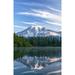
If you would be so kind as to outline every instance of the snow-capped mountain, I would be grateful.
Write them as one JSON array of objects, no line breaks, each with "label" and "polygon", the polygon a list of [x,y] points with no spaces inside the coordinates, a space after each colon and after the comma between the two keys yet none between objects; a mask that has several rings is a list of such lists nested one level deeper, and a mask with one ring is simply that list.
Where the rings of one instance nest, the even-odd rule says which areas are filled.
[{"label": "snow-capped mountain", "polygon": [[60,34],[61,33],[57,32],[47,29],[44,27],[37,25],[33,25],[35,26],[31,26],[22,31],[17,33],[18,36],[31,37],[35,37],[39,36],[40,37],[53,36],[60,36]]}]

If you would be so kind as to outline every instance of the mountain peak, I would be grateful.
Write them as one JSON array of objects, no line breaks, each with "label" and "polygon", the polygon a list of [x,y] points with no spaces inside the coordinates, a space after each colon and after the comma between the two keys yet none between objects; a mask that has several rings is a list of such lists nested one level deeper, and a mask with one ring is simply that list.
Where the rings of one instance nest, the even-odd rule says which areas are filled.
[{"label": "mountain peak", "polygon": [[47,29],[45,27],[38,25],[34,25],[32,26],[31,26],[26,29],[22,31],[17,33],[17,35],[27,37],[32,37],[37,36],[35,37],[39,36],[43,36],[42,37],[53,35],[54,36],[59,34],[55,32]]}]

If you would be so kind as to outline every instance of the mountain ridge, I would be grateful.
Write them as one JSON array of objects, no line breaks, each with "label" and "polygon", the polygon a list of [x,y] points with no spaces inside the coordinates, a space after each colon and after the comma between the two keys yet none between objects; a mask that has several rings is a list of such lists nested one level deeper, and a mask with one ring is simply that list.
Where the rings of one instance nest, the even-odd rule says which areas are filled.
[{"label": "mountain ridge", "polygon": [[61,34],[61,32],[58,32],[51,30],[39,25],[32,25],[34,26],[30,26],[22,31],[21,31],[15,34],[19,35],[17,36],[30,37],[40,37],[53,36],[60,36]]}]

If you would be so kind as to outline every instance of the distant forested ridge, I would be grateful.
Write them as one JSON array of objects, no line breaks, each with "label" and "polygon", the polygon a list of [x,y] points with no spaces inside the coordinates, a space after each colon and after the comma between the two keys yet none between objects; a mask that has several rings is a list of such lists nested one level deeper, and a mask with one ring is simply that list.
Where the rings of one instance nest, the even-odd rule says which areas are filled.
[{"label": "distant forested ridge", "polygon": [[47,47],[45,46],[54,47],[59,46],[60,48],[61,44],[61,37],[57,36],[53,36],[43,37],[28,37],[28,38],[17,36],[14,32],[14,47]]}]

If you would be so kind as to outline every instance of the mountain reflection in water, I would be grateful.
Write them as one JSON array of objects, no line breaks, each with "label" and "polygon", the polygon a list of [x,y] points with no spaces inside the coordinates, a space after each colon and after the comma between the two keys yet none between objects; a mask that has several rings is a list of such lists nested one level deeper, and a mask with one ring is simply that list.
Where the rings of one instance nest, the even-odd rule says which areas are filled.
[{"label": "mountain reflection in water", "polygon": [[[61,58],[52,58],[44,56],[45,57],[35,57],[37,56],[33,57],[29,56],[24,56],[24,57],[16,59],[14,63],[15,64],[14,67],[14,75],[61,75]],[[54,59],[54,60],[53,61],[53,59]]]}]

